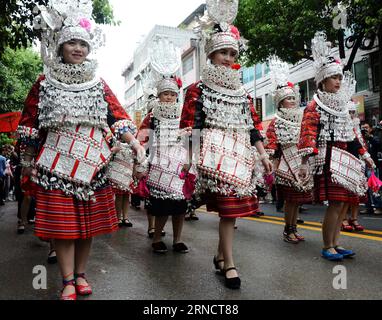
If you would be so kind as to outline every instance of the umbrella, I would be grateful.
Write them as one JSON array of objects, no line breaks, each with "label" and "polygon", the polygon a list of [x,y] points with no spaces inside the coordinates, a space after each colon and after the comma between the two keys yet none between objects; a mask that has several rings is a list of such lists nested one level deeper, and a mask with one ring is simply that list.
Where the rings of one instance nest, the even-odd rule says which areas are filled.
[{"label": "umbrella", "polygon": [[0,133],[6,133],[15,132],[17,129],[21,116],[21,112],[12,112],[8,113],[0,114]]}]

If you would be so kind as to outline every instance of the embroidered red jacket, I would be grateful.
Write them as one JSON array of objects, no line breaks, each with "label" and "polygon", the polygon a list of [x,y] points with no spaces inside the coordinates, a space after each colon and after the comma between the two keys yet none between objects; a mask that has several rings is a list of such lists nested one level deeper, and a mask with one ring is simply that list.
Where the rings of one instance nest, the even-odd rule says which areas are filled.
[{"label": "embroidered red jacket", "polygon": [[[187,91],[182,111],[180,126],[181,129],[188,127],[192,127],[194,129],[203,129],[204,125],[205,114],[202,109],[203,105],[201,98],[202,92],[200,85],[202,85],[202,81],[200,81],[190,86]],[[250,96],[248,96],[248,103],[250,110],[254,126],[254,130],[252,132],[253,139],[252,144],[257,141],[262,139],[260,132],[263,128],[260,119],[255,110],[252,100]]]},{"label": "embroidered red jacket", "polygon": [[[301,128],[300,139],[298,145],[299,152],[303,155],[314,155],[318,154],[318,139],[320,124],[320,115],[317,110],[317,104],[314,100],[305,108]],[[355,143],[356,145],[355,147],[358,154],[362,156],[367,151],[362,145],[357,138],[352,142],[347,143],[345,142],[335,142],[336,146],[346,150],[350,144]]]}]

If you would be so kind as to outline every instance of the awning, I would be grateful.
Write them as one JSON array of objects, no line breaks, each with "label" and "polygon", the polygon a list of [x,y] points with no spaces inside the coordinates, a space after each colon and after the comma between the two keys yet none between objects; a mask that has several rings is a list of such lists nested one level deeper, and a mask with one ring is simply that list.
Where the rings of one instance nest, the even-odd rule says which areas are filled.
[{"label": "awning", "polygon": [[0,114],[0,133],[8,133],[15,132],[17,129],[21,116],[21,112],[12,112],[8,113]]}]

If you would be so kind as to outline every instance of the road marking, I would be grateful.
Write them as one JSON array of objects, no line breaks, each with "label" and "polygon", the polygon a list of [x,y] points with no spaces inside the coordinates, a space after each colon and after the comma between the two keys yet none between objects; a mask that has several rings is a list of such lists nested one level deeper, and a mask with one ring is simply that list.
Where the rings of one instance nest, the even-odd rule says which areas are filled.
[{"label": "road marking", "polygon": [[[284,225],[284,219],[276,217],[272,217],[277,219],[268,218],[270,217],[268,215],[265,219],[264,217],[258,218],[246,217],[241,219],[254,221],[258,222],[267,223],[278,225]],[[358,238],[371,240],[378,241],[382,242],[382,237],[378,237],[361,234],[355,233],[346,232],[342,232],[339,234],[346,236]],[[322,231],[321,226],[323,226],[319,223],[312,222],[314,223],[309,222],[310,225],[311,224],[315,224],[320,226],[320,228],[304,225],[299,225],[299,228],[313,231],[317,231],[321,232]],[[209,214],[218,215],[218,213],[213,212],[209,212],[203,208],[202,207],[198,209],[197,210],[197,211],[201,211]],[[382,232],[371,230],[366,231],[366,229],[364,232],[379,234],[382,234]]]},{"label": "road marking", "polygon": [[[263,216],[259,218],[262,219],[269,219],[273,220],[284,221],[284,218],[281,218],[273,216]],[[382,231],[370,230],[366,229],[362,232],[378,235],[382,235]],[[322,227],[322,223],[307,221],[306,222],[305,220],[304,225],[306,224],[315,226]],[[299,224],[299,226],[300,226],[302,227],[303,226]],[[257,219],[256,217],[255,219]]]}]

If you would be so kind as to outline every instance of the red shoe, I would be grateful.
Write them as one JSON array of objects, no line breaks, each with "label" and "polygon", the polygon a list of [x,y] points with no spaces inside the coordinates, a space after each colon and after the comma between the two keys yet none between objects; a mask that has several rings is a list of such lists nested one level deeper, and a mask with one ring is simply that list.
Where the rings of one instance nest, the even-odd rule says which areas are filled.
[{"label": "red shoe", "polygon": [[305,239],[302,235],[298,233],[297,228],[296,224],[295,226],[294,224],[293,229],[295,237],[299,240],[297,241],[305,241]]},{"label": "red shoe", "polygon": [[[299,241],[295,235],[294,234],[293,226],[291,225],[286,225],[284,229],[283,236],[283,240],[286,242],[290,243],[295,244],[299,243]],[[291,236],[292,234],[293,236],[293,237]]]},{"label": "red shoe", "polygon": [[74,279],[70,280],[63,280],[63,289],[62,287],[60,299],[62,301],[72,301],[77,300],[77,295],[75,291],[73,294],[67,295],[64,296],[63,293],[64,289],[68,286],[72,286],[75,287],[75,280]]},{"label": "red shoe", "polygon": [[362,225],[358,223],[358,219],[349,219],[349,224],[353,227],[355,231],[364,231],[364,226],[362,226]]},{"label": "red shoe", "polygon": [[344,219],[341,226],[341,231],[352,232],[354,229],[352,225],[350,224],[345,224],[344,221],[348,222],[346,221],[348,220]]},{"label": "red shoe", "polygon": [[[90,285],[89,284],[85,285],[80,285],[76,283],[75,285],[76,291],[78,295],[83,296],[91,295],[92,293],[92,289]],[[75,278],[81,278],[87,281],[86,276],[85,278],[85,273],[80,273],[82,274],[75,274]]]}]

